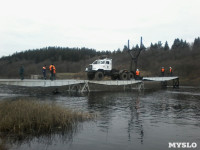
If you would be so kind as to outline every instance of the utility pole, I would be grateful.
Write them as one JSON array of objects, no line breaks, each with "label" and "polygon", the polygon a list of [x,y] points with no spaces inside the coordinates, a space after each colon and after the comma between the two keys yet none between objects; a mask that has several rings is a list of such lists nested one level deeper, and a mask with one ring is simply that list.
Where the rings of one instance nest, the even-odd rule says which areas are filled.
[{"label": "utility pole", "polygon": [[[137,49],[130,50],[129,45],[129,39],[128,42],[128,51],[131,57],[130,71],[133,71],[135,74],[137,67],[138,63],[138,59],[141,52],[144,48],[143,44],[142,43],[142,38],[141,36],[140,43],[140,47],[141,48]],[[133,68],[133,61],[135,65],[134,71]]]}]

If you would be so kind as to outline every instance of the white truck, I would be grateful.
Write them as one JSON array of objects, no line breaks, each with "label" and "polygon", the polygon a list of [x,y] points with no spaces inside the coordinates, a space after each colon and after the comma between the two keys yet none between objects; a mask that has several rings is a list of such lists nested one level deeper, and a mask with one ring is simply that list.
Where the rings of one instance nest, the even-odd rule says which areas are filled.
[{"label": "white truck", "polygon": [[106,58],[102,59],[95,60],[91,65],[90,63],[89,67],[84,70],[87,72],[87,76],[89,80],[93,80],[93,79],[97,80],[101,80],[105,77],[103,76],[110,76],[112,80],[128,80],[133,79],[135,75],[133,71],[129,71],[125,69],[124,70],[120,70],[114,69],[112,67],[112,59]]}]

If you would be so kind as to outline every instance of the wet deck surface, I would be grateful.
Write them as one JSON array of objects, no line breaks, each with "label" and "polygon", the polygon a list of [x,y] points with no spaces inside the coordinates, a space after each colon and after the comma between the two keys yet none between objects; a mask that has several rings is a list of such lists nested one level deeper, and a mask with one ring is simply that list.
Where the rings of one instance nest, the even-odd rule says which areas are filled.
[{"label": "wet deck surface", "polygon": [[95,84],[112,85],[125,85],[141,83],[143,81],[139,80],[134,80],[118,81],[120,80],[112,81],[113,80],[107,81],[102,81],[84,80],[68,80],[70,79],[64,80],[52,80],[54,81],[48,80],[40,80],[26,79],[22,80],[18,79],[0,79],[0,84],[5,85],[14,85],[19,86],[36,87],[43,87],[58,86],[62,86],[78,84],[92,83]]},{"label": "wet deck surface", "polygon": [[156,81],[160,82],[164,81],[168,81],[180,78],[178,76],[174,76],[172,77],[143,77],[143,80],[146,81]]}]

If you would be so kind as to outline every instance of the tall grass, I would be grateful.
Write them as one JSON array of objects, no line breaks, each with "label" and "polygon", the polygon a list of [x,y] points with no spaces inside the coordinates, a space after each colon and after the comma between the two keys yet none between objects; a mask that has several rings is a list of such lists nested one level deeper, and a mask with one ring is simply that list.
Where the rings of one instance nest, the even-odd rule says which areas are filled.
[{"label": "tall grass", "polygon": [[68,129],[72,129],[76,126],[79,121],[83,121],[89,119],[91,119],[91,115],[84,113],[80,112],[76,112],[54,104],[50,104],[42,103],[38,101],[34,100],[16,100],[14,101],[4,101],[0,102],[0,132],[2,133],[6,133],[18,135],[31,134],[51,133],[54,131],[62,131]]},{"label": "tall grass", "polygon": [[8,150],[8,147],[5,141],[1,139],[0,140],[0,150]]}]

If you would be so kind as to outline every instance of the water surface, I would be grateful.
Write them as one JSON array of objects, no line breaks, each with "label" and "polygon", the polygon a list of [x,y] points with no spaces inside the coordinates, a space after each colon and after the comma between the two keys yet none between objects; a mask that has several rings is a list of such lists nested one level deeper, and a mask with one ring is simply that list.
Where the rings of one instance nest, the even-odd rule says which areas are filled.
[{"label": "water surface", "polygon": [[[79,127],[76,132],[76,133],[63,135],[57,134],[46,137],[40,137],[34,138],[27,142],[15,143],[10,146],[11,149],[20,150],[25,150],[29,149],[34,150],[44,149],[53,150],[64,150],[68,149],[75,150],[114,150],[131,150],[135,149],[148,150],[150,149],[155,150],[167,150],[169,142],[194,142],[198,145],[196,149],[199,149],[200,145],[200,89],[189,87],[182,87],[179,89],[173,89],[169,88],[164,90],[156,90],[137,92],[139,91],[125,92],[98,92],[81,95],[79,94],[66,94],[68,93],[53,95],[52,94],[46,95],[31,95],[31,97],[36,98],[42,101],[50,103],[56,103],[78,111],[88,112],[97,114],[96,120],[80,123]],[[29,95],[24,93],[20,95],[20,90],[18,87],[17,92],[12,88],[1,86],[0,95],[0,99],[3,100],[10,96],[14,97],[25,96]]]}]

